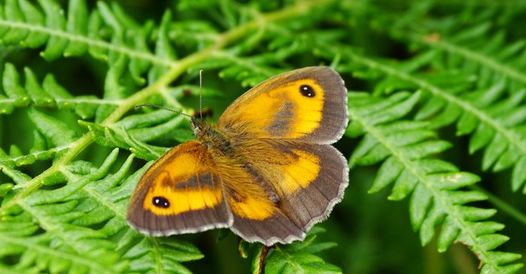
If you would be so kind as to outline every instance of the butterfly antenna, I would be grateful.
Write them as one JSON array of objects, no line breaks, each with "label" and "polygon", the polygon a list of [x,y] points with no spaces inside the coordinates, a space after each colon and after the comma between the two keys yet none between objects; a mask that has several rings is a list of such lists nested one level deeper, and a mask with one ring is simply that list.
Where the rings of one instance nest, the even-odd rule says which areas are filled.
[{"label": "butterfly antenna", "polygon": [[177,109],[165,106],[152,104],[144,103],[146,104],[140,104],[135,106],[134,108],[137,109],[145,107],[160,109],[162,109],[174,112],[175,113],[183,115],[191,118],[192,116],[185,113],[180,109]]},{"label": "butterfly antenna", "polygon": [[199,113],[201,121],[203,119],[202,112],[203,112],[202,105],[202,94],[203,96],[202,89],[202,81],[203,77],[202,75],[204,70],[202,69],[200,69],[199,72],[199,87],[200,85],[199,94]]}]

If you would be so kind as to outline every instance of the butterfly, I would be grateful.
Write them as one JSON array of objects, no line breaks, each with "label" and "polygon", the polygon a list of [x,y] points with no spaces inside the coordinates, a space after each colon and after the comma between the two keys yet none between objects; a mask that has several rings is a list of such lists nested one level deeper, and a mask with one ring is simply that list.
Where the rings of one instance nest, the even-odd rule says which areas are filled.
[{"label": "butterfly", "polygon": [[127,217],[129,224],[144,233],[156,236],[198,232],[216,228],[229,228],[247,242],[259,242],[268,247],[277,243],[285,244],[305,238],[307,232],[314,224],[326,219],[336,204],[341,201],[348,182],[348,170],[347,161],[340,152],[331,145],[341,138],[348,122],[347,107],[347,92],[342,79],[338,73],[329,67],[318,66],[298,69],[275,76],[254,87],[235,100],[220,117],[216,125],[211,125],[196,117],[191,118],[192,128],[197,140],[183,143],[171,149],[151,166],[141,178],[130,200]]}]

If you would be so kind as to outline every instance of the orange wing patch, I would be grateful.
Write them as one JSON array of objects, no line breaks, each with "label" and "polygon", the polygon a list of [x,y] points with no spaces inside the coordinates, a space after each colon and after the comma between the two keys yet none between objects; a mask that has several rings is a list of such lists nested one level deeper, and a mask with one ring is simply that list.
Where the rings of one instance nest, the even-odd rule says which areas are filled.
[{"label": "orange wing patch", "polygon": [[270,217],[275,213],[275,207],[273,203],[268,199],[260,199],[251,197],[247,197],[243,199],[237,199],[230,197],[228,201],[230,208],[235,215],[246,219],[257,220],[261,221]]},{"label": "orange wing patch", "polygon": [[[174,181],[182,181],[186,180],[192,176],[196,174],[201,173],[210,168],[205,161],[208,160],[201,154],[193,154],[190,152],[181,152],[178,154],[176,154],[171,157],[170,161],[165,162],[163,168],[164,173],[168,173],[171,178],[170,179]],[[161,178],[156,178],[156,180],[164,180]]]},{"label": "orange wing patch", "polygon": [[255,94],[249,98],[243,98],[237,107],[227,110],[220,120],[218,125],[228,127],[232,127],[241,126],[257,136],[261,138],[278,138],[293,139],[301,137],[314,132],[320,125],[323,116],[324,96],[324,91],[320,85],[315,81],[311,79],[300,79],[274,88],[266,92]]},{"label": "orange wing patch", "polygon": [[[144,209],[152,212],[158,215],[173,215],[188,211],[208,208],[212,208],[220,203],[222,199],[222,190],[216,186],[212,187],[208,182],[211,178],[209,170],[211,166],[210,160],[201,153],[193,153],[193,150],[187,151],[180,151],[172,154],[169,161],[166,161],[156,176],[151,178],[152,181],[144,200]],[[157,197],[162,197],[170,207],[160,207],[151,202]],[[206,182],[199,182],[202,180]]]},{"label": "orange wing patch", "polygon": [[320,164],[319,157],[306,151],[298,150],[295,149],[290,152],[295,156],[289,164],[282,166],[281,174],[283,174],[283,178],[280,182],[280,187],[287,195],[292,194],[301,189],[306,188],[318,177],[320,170]]},{"label": "orange wing patch", "polygon": [[[320,86],[313,80],[304,79],[292,82],[275,89],[271,90],[267,93],[263,93],[246,103],[244,107],[247,111],[242,114],[243,121],[250,121],[252,129],[260,129],[263,136],[270,135],[275,138],[297,138],[310,133],[319,127],[322,117],[323,103],[324,93]],[[312,87],[313,97],[302,96],[301,87]]]},{"label": "orange wing patch", "polygon": [[[143,204],[144,209],[153,212],[154,214],[163,216],[179,214],[185,212],[203,209],[212,208],[218,205],[222,202],[222,192],[220,188],[212,188],[209,186],[197,187],[197,186],[184,189],[175,188],[169,183],[175,180],[169,178],[169,172],[163,172],[154,181],[145,197]],[[170,206],[165,208],[156,206],[151,202],[157,197],[163,197]],[[205,176],[194,175],[198,178]]]}]

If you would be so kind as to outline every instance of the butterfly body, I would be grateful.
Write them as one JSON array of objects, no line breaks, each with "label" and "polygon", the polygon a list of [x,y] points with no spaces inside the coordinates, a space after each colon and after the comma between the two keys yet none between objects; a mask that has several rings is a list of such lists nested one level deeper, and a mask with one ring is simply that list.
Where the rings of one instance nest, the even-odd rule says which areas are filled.
[{"label": "butterfly body", "polygon": [[326,67],[310,67],[282,74],[268,80],[248,91],[227,108],[215,126],[197,118],[192,118],[192,127],[197,139],[175,147],[150,167],[141,179],[130,202],[128,213],[128,219],[131,225],[148,234],[165,235],[196,232],[218,227],[228,227],[244,239],[251,242],[257,241],[267,245],[285,243],[304,238],[306,232],[313,224],[326,218],[336,203],[341,200],[348,181],[348,167],[345,159],[331,144],[340,138],[347,122],[346,91],[343,82],[337,73]]},{"label": "butterfly body", "polygon": [[[216,169],[220,176],[228,182],[235,182],[243,178],[245,182],[253,181],[264,189],[265,194],[276,206],[279,202],[279,197],[270,182],[272,178],[265,178],[263,170],[258,170],[253,166],[258,166],[258,163],[251,162],[252,159],[246,154],[261,151],[270,151],[265,146],[264,140],[259,140],[253,136],[248,136],[242,132],[236,133],[222,131],[222,130],[207,123],[203,120],[196,118],[192,118],[192,126],[194,133],[201,144],[205,146],[210,156],[216,164]],[[235,185],[228,183],[223,186],[223,191],[225,191],[231,196],[238,201],[242,199],[241,195],[244,191],[241,189],[237,190]]]},{"label": "butterfly body", "polygon": [[215,154],[219,154],[224,155],[230,157],[235,156],[233,150],[230,140],[225,134],[209,124],[205,121],[201,119],[192,117],[192,128],[195,136],[202,144],[206,146],[207,150]]}]

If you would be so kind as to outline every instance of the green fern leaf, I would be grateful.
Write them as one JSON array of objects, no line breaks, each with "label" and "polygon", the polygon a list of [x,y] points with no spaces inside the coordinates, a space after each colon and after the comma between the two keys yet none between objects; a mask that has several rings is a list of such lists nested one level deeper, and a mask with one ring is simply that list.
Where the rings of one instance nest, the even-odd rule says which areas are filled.
[{"label": "green fern leaf", "polygon": [[51,74],[46,75],[41,85],[32,71],[28,68],[24,68],[25,80],[22,84],[20,75],[14,66],[10,63],[6,63],[3,73],[3,80],[2,84],[5,94],[0,110],[7,115],[17,108],[25,107],[29,105],[37,107],[55,107],[62,110],[73,110],[76,114],[85,119],[93,117],[97,106],[110,104],[116,105],[119,103],[112,103],[108,101],[97,100],[95,96],[80,96],[74,97],[63,87],[59,84]]},{"label": "green fern leaf", "polygon": [[[417,122],[378,119],[377,117],[396,115],[401,118],[415,106],[420,93],[416,93],[411,96],[407,93],[399,93],[392,95],[386,108],[386,101],[361,94],[355,95],[351,93],[349,100],[349,110],[354,122],[363,127],[366,136],[359,145],[350,160],[351,164],[368,164],[384,161],[369,192],[376,192],[394,183],[389,200],[400,200],[410,196],[410,215],[413,228],[420,231],[420,238],[423,245],[428,244],[436,234],[436,230],[441,227],[438,237],[438,250],[443,253],[453,242],[458,241],[467,245],[476,253],[483,265],[483,272],[496,273],[512,273],[521,268],[522,264],[515,262],[522,256],[510,253],[512,259],[503,263],[492,255],[495,249],[508,241],[508,237],[496,233],[504,226],[487,220],[497,212],[492,209],[484,209],[471,206],[467,203],[485,200],[485,195],[476,191],[469,191],[463,188],[479,182],[479,177],[473,174],[459,171],[455,166],[441,160],[429,158],[449,148],[448,143],[436,139],[428,124]],[[362,161],[371,157],[375,161]],[[375,152],[382,149],[382,155]]]},{"label": "green fern leaf", "polygon": [[[314,228],[303,242],[295,243],[285,246],[278,246],[271,250],[266,260],[265,269],[265,273],[273,274],[290,273],[343,273],[340,269],[334,265],[327,263],[321,258],[313,254],[315,254],[335,246],[335,243],[315,243],[316,235],[324,230],[320,228]],[[259,256],[254,259],[259,260]]]},{"label": "green fern leaf", "polygon": [[[473,15],[472,25],[466,26],[457,20],[450,20],[449,26],[442,23],[419,26],[416,31],[407,31],[407,29],[416,29],[413,25],[400,22],[393,32],[393,36],[416,43],[423,52],[422,55],[433,54],[433,58],[428,64],[441,72],[457,68],[462,64],[463,72],[477,76],[475,82],[475,93],[472,87],[468,87],[455,99],[440,95],[431,97],[428,105],[420,111],[420,118],[432,116],[430,107],[443,114],[442,117],[452,117],[450,108],[460,107],[456,111],[462,110],[462,115],[436,125],[443,126],[457,121],[457,135],[472,134],[470,142],[470,153],[484,148],[484,155],[482,166],[485,170],[492,169],[496,172],[513,167],[512,188],[515,192],[523,187],[526,194],[526,178],[520,175],[523,167],[519,165],[526,154],[524,127],[526,120],[523,106],[525,76],[522,72],[525,67],[523,50],[525,45],[524,40],[506,41],[506,31],[495,23],[490,23],[489,19],[507,12],[495,7]],[[448,102],[449,109],[436,105],[438,97]],[[434,32],[439,35],[440,39],[429,39],[424,34]]]},{"label": "green fern leaf", "polygon": [[386,62],[369,59],[349,52],[348,58],[364,66],[360,69],[373,69],[381,71],[388,76],[389,85],[400,89],[409,87],[423,91],[423,105],[416,115],[418,120],[428,120],[433,128],[439,128],[456,123],[458,135],[471,134],[470,145],[470,152],[473,153],[484,148],[484,156],[481,167],[486,170],[491,168],[494,172],[513,167],[513,180],[511,184],[514,191],[525,186],[524,176],[519,175],[521,172],[519,164],[526,155],[526,136],[523,128],[526,121],[526,113],[521,106],[523,105],[524,91],[519,91],[511,95],[501,96],[503,89],[501,82],[483,90],[472,91],[461,86],[466,86],[465,82],[470,81],[469,77],[455,77],[444,82],[444,78],[450,78],[451,72],[431,77],[412,72],[407,72],[402,69],[403,65],[393,65]]}]

